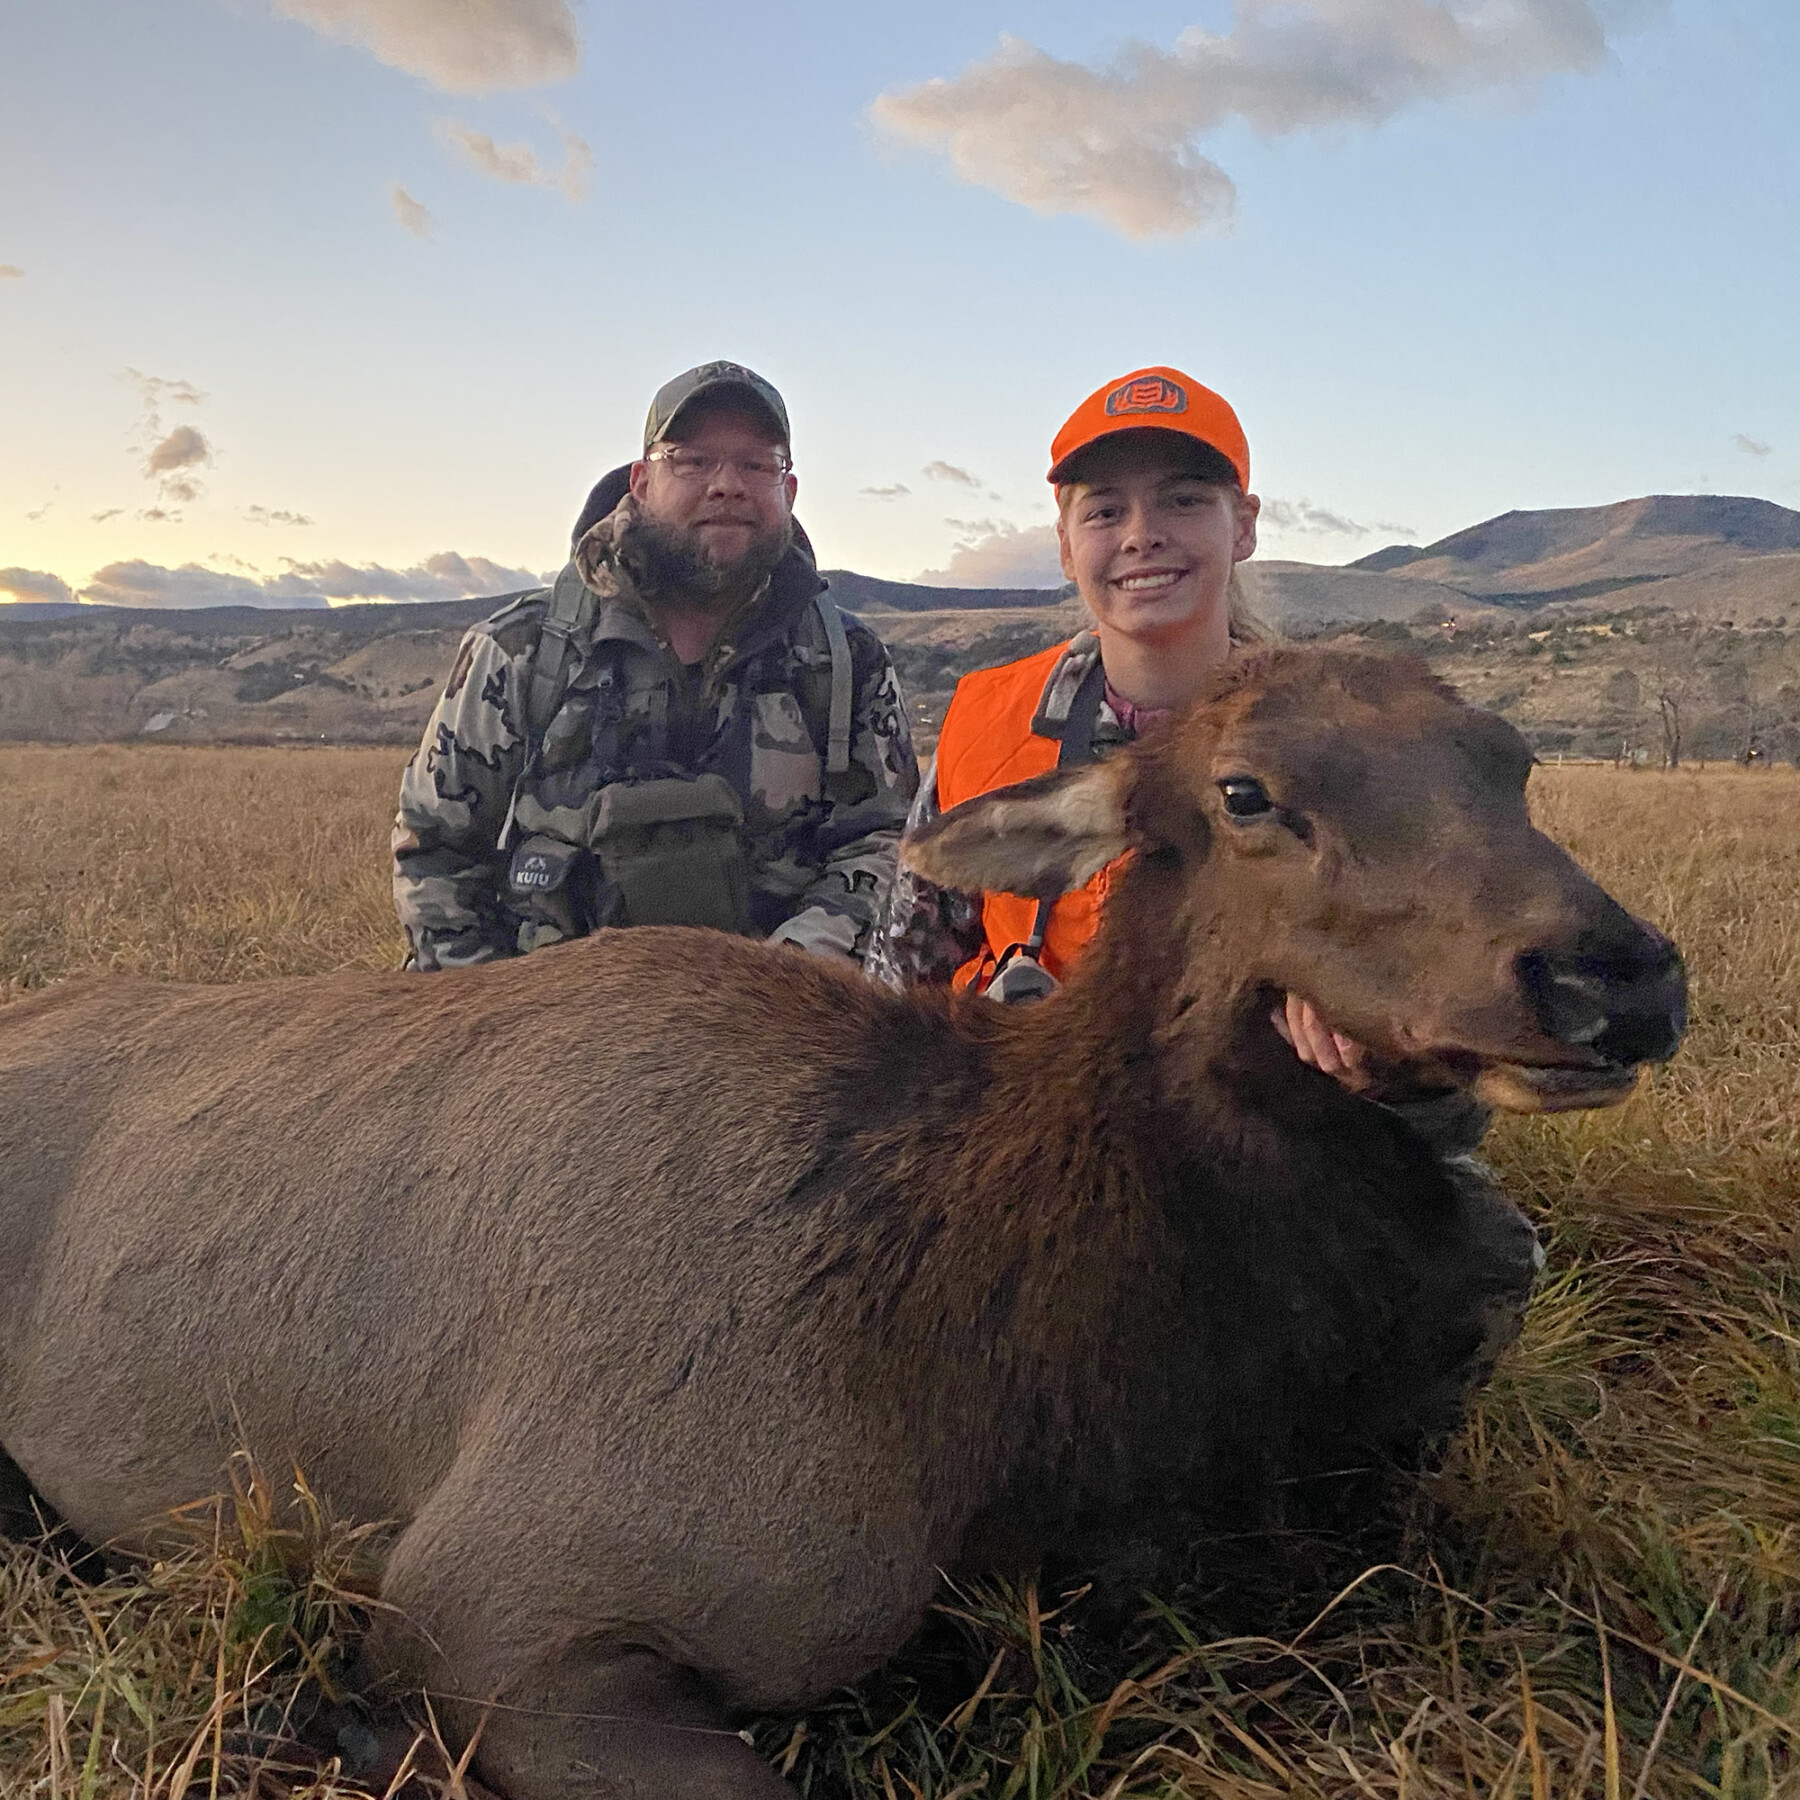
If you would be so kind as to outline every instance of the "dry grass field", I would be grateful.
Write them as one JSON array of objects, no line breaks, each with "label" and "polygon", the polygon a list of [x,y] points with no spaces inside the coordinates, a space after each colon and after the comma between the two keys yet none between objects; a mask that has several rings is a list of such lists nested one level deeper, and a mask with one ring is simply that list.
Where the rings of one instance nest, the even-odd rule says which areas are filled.
[{"label": "dry grass field", "polygon": [[7,997],[77,973],[129,973],[203,982],[234,982],[353,966],[395,968],[405,950],[390,898],[386,844],[407,749],[157,748],[106,746],[0,748],[0,996]]},{"label": "dry grass field", "polygon": [[[1696,1012],[1688,1047],[1626,1106],[1605,1114],[1504,1122],[1489,1139],[1492,1159],[1544,1229],[1550,1261],[1522,1341],[1441,1464],[1398,1494],[1392,1530],[1359,1545],[1196,1545],[1189,1573],[1124,1627],[1100,1627],[1080,1593],[986,1591],[953,1599],[918,1651],[805,1718],[762,1722],[757,1741],[817,1800],[1341,1796],[1595,1796],[1597,1800],[1800,1794],[1800,775],[1563,769],[1533,778],[1538,817],[1626,903],[1670,929],[1689,956]],[[231,981],[397,959],[382,857],[398,752],[97,748],[0,751],[0,996],[94,969]],[[190,1556],[77,1577],[34,1546],[0,1547],[0,1792],[7,1800],[357,1793],[330,1770],[281,1773],[268,1736],[338,1678],[364,1593],[354,1535],[309,1511],[278,1525],[269,1489],[246,1473],[237,1495],[197,1518]],[[424,1740],[421,1791],[468,1789]]]}]

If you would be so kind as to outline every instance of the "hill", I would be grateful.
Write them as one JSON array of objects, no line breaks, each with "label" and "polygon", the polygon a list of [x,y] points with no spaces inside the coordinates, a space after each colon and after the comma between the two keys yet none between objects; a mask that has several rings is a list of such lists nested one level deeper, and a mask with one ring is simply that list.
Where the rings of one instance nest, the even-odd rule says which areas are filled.
[{"label": "hill", "polygon": [[[188,742],[416,743],[465,627],[487,616],[514,596],[488,596],[457,601],[282,610],[242,607],[172,610],[27,603],[0,606],[0,741],[100,741],[147,735]],[[839,571],[831,574],[832,592],[851,610],[869,610],[924,681],[903,667],[914,692],[951,685],[970,655],[1000,661],[1072,631],[1078,621],[1055,590],[975,590],[910,586]],[[960,647],[992,638],[996,650],[967,652]]]},{"label": "hill", "polygon": [[1042,606],[1055,603],[1066,590],[1034,588],[984,589],[952,588],[874,578],[843,570],[822,571],[840,605],[853,612],[874,611],[928,612],[950,610],[961,611]]},{"label": "hill", "polygon": [[1456,588],[1424,580],[1409,580],[1357,566],[1345,567],[1256,559],[1243,567],[1247,598],[1258,615],[1285,635],[1307,635],[1328,624],[1410,620],[1430,609],[1434,621],[1446,617],[1468,620],[1491,615],[1504,616],[1493,604],[1471,598]]},{"label": "hill", "polygon": [[1745,497],[1657,495],[1601,507],[1509,512],[1425,546],[1389,546],[1349,566],[1355,571],[1453,591],[1494,605],[1530,608],[1601,600],[1617,605],[1630,589],[1630,603],[1665,605],[1701,618],[1766,617],[1770,608],[1800,611],[1800,514],[1765,500]]},{"label": "hill", "polygon": [[12,621],[61,617],[79,614],[84,609],[78,601],[9,601],[0,604],[0,616]]}]

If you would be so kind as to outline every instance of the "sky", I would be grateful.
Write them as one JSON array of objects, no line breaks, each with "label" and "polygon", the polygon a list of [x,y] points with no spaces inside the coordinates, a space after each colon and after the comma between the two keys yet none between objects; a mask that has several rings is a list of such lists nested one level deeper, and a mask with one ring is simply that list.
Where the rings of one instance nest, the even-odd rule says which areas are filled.
[{"label": "sky", "polygon": [[1141,365],[1170,363],[1227,395],[1246,424],[1267,556],[1342,563],[1394,541],[1427,542],[1509,509],[1597,505],[1654,492],[1748,493],[1800,508],[1800,9],[1790,0],[1311,0],[909,1],[905,7],[795,0],[0,0],[0,598],[290,605],[507,592],[559,566],[587,486],[638,451],[648,398],[672,374],[714,357],[745,361],[781,387],[793,418],[800,514],[825,566],[968,586],[1056,583],[1047,443],[1087,392]]}]

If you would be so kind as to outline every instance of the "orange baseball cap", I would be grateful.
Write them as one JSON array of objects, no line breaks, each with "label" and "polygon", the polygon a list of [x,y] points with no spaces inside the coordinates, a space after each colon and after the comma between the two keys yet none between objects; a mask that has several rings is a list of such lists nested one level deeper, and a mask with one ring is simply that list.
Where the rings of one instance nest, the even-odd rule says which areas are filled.
[{"label": "orange baseball cap", "polygon": [[1249,451],[1244,431],[1232,407],[1219,395],[1173,367],[1155,366],[1135,371],[1093,392],[1070,416],[1052,442],[1049,482],[1061,484],[1065,465],[1079,452],[1111,433],[1148,428],[1189,436],[1226,457],[1246,491],[1249,485]]}]

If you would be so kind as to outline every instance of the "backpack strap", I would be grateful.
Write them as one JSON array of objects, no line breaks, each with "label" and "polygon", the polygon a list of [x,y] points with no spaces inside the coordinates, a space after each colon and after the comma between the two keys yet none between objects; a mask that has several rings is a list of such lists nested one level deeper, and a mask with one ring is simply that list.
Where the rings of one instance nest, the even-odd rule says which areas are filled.
[{"label": "backpack strap", "polygon": [[826,770],[827,776],[839,776],[849,771],[851,733],[854,698],[854,668],[841,612],[823,588],[815,597],[815,604],[825,631],[831,658],[831,685]]},{"label": "backpack strap", "polygon": [[[540,630],[539,640],[533,658],[527,705],[528,742],[534,751],[554,715],[566,689],[568,657],[572,641],[590,618],[595,598],[571,561],[557,578]],[[822,590],[814,599],[830,652],[831,682],[828,721],[826,775],[841,776],[849,771],[854,701],[854,665],[840,608]]]},{"label": "backpack strap", "polygon": [[559,573],[541,626],[538,644],[533,658],[527,706],[527,729],[529,745],[535,750],[562,700],[568,678],[567,663],[571,642],[591,614],[594,599],[573,560]]},{"label": "backpack strap", "polygon": [[[1070,700],[1060,735],[1057,763],[1059,769],[1087,761],[1092,753],[1093,738],[1105,690],[1106,678],[1101,660],[1097,655]],[[1022,946],[1011,946],[1002,956],[996,966],[996,975],[1015,954],[1021,952],[1035,959],[1043,947],[1055,899],[1043,898],[1038,903],[1030,936]]]},{"label": "backpack strap", "polygon": [[1089,760],[1106,685],[1105,669],[1097,656],[1083,678],[1072,700],[1061,732],[1057,761],[1058,768],[1069,767]]}]

